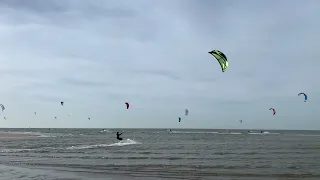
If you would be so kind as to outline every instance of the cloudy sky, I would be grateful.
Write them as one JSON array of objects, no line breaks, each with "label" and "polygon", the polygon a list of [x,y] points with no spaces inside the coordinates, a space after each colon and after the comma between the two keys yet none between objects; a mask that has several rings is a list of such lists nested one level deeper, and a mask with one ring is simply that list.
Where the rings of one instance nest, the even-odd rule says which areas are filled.
[{"label": "cloudy sky", "polygon": [[[301,1],[295,0],[281,0],[271,4],[269,0],[220,1],[208,0],[169,0],[153,1],[145,0],[125,1],[97,0],[93,1],[79,0],[0,0],[0,102],[7,107],[2,115],[8,118],[0,121],[0,127],[83,127],[154,128],[235,128],[320,129],[320,60],[319,44],[320,40],[320,2],[316,0]],[[216,59],[207,52],[217,48],[225,53],[229,61],[229,69],[223,73]],[[309,101],[305,104],[302,97],[296,96],[300,91],[309,94]],[[273,117],[269,107],[277,109],[277,115]],[[128,112],[125,107],[126,100],[132,105]],[[189,108],[189,115],[184,117],[184,108]],[[177,123],[179,115],[183,118],[181,123]],[[64,101],[65,105],[60,107],[60,101]],[[238,123],[241,118],[243,123]]]}]

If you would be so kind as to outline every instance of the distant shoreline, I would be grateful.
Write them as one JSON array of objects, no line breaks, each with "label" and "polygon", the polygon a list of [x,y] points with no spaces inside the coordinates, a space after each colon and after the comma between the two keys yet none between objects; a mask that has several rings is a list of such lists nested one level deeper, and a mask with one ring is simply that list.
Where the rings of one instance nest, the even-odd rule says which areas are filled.
[{"label": "distant shoreline", "polygon": [[[27,129],[111,129],[109,130],[115,129],[119,130],[120,129],[124,129],[131,130],[135,129],[148,130],[164,130],[168,129],[177,130],[219,130],[223,131],[228,130],[228,131],[232,130],[241,131],[249,131],[247,130],[256,131],[262,131],[260,130],[267,131],[320,131],[320,129],[316,130],[318,129],[274,129],[256,128],[238,129],[219,128],[204,128],[206,129],[200,128],[176,128],[172,127],[164,128],[119,128],[110,128],[106,127],[96,128],[72,128],[68,127],[64,128],[54,128],[50,127],[34,128],[30,127],[26,128],[16,128],[0,127],[0,129],[4,130],[8,129],[8,130]],[[2,132],[1,130],[0,132]]]}]

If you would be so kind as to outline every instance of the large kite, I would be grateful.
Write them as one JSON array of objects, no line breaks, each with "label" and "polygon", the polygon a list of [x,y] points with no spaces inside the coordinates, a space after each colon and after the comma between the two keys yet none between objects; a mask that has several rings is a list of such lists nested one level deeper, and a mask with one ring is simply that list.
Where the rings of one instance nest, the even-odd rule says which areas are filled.
[{"label": "large kite", "polygon": [[217,50],[213,50],[213,51],[207,53],[209,53],[215,57],[218,61],[221,67],[223,73],[224,72],[228,69],[228,61],[226,56],[221,51]]}]

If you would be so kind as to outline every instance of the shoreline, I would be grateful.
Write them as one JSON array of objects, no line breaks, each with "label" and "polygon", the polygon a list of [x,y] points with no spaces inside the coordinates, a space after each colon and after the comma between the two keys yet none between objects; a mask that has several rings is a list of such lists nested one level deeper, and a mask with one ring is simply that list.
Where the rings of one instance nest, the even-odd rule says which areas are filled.
[{"label": "shoreline", "polygon": [[115,128],[102,127],[96,128],[90,128],[68,127],[58,127],[60,128],[52,127],[39,127],[31,128],[33,127],[24,128],[20,127],[18,128],[0,127],[0,130],[4,130],[9,129],[7,130],[33,129],[76,129],[104,129],[117,130],[121,129],[132,130],[164,130],[168,129],[185,130],[227,130],[246,131],[250,130],[257,131],[263,130],[266,131],[320,131],[320,129],[280,129],[262,128],[180,128],[176,127],[160,128],[119,128],[121,127]]}]

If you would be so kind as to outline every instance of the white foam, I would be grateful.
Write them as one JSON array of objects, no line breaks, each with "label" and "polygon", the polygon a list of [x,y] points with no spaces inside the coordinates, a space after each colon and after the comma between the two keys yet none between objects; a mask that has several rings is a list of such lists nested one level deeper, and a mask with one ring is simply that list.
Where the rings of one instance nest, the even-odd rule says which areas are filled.
[{"label": "white foam", "polygon": [[320,134],[312,134],[306,135],[302,134],[298,134],[298,136],[304,136],[315,137],[320,136]]},{"label": "white foam", "polygon": [[107,146],[122,146],[129,145],[138,144],[142,144],[138,142],[130,139],[126,139],[128,140],[123,140],[116,143],[110,144]]},{"label": "white foam", "polygon": [[20,152],[29,151],[33,151],[36,149],[1,149],[0,152],[3,153],[13,153]]},{"label": "white foam", "polygon": [[39,132],[15,132],[10,131],[6,132],[0,132],[3,133],[17,135],[28,135],[35,136],[39,136],[42,134]]},{"label": "white foam", "polygon": [[104,144],[90,145],[74,146],[72,146],[65,149],[71,150],[76,149],[91,149],[101,147],[105,147],[120,146],[131,145],[138,144],[142,144],[138,142],[130,139],[126,139],[128,140],[123,140],[116,143],[108,144]]},{"label": "white foam", "polygon": [[39,137],[62,137],[75,136],[73,134],[69,134],[55,133],[41,133]]},{"label": "white foam", "polygon": [[14,132],[10,131],[6,132],[2,131],[0,133],[5,134],[11,135],[15,135],[19,136],[20,135],[25,136],[40,137],[59,137],[68,136],[72,136],[72,134],[67,134],[53,133],[49,133],[33,132],[18,132],[20,131]]},{"label": "white foam", "polygon": [[108,132],[112,132],[110,131],[105,129],[101,131],[99,132],[101,133]]},{"label": "white foam", "polygon": [[237,132],[230,132],[228,133],[219,133],[217,134],[230,135],[241,135],[243,133]]},{"label": "white foam", "polygon": [[273,133],[267,132],[264,132],[260,133],[247,133],[250,134],[261,134],[259,135],[264,134],[281,134],[279,133]]},{"label": "white foam", "polygon": [[220,132],[193,132],[179,131],[172,131],[169,133],[173,133],[188,134],[207,134],[205,133],[213,134],[217,134]]}]

